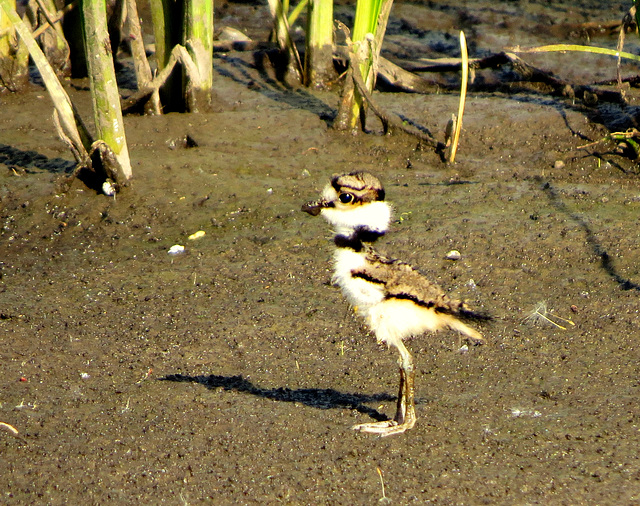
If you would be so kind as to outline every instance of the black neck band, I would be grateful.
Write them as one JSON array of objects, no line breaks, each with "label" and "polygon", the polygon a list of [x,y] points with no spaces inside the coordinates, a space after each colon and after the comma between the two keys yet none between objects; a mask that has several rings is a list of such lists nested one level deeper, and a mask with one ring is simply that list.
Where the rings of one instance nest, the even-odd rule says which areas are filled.
[{"label": "black neck band", "polygon": [[337,235],[334,238],[335,245],[340,248],[350,248],[357,252],[361,251],[363,247],[363,243],[372,243],[385,234],[384,232],[377,231],[373,231],[365,227],[357,227],[354,231],[351,236]]}]

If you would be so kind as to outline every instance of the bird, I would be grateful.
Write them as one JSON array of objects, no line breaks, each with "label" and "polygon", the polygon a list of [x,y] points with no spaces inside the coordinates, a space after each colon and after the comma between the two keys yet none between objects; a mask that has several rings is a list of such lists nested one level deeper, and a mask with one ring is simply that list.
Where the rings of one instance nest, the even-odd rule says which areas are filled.
[{"label": "bird", "polygon": [[301,210],[313,216],[321,216],[333,227],[335,251],[332,282],[339,287],[349,303],[364,320],[378,341],[399,352],[400,382],[395,418],[389,420],[353,425],[353,429],[361,432],[377,434],[383,437],[402,433],[414,427],[416,421],[414,380],[415,376],[414,359],[404,343],[407,338],[448,328],[458,331],[472,344],[482,344],[484,339],[480,332],[460,320],[488,320],[490,316],[473,310],[464,302],[449,297],[441,287],[431,281],[408,263],[379,254],[372,245],[387,233],[392,215],[392,207],[385,199],[385,191],[379,179],[370,173],[360,171],[333,175],[318,199],[304,204]]}]

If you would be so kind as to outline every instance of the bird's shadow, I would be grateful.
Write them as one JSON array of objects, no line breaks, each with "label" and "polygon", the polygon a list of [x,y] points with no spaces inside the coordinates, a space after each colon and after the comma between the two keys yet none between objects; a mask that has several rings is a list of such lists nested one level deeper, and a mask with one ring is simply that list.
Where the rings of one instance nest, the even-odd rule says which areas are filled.
[{"label": "bird's shadow", "polygon": [[294,402],[318,409],[332,409],[341,408],[355,410],[369,416],[377,421],[385,421],[390,419],[375,409],[365,405],[365,403],[388,401],[395,401],[396,397],[385,393],[370,395],[342,393],[332,389],[325,389],[311,388],[294,390],[284,387],[269,389],[259,387],[240,375],[236,376],[205,375],[193,376],[174,374],[159,378],[162,381],[199,383],[209,389],[223,388],[225,390],[232,390],[283,402]]}]

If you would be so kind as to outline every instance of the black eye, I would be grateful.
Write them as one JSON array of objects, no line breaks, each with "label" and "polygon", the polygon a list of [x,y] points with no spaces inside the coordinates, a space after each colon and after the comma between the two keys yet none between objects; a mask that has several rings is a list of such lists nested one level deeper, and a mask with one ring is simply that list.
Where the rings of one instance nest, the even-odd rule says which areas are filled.
[{"label": "black eye", "polygon": [[353,195],[349,193],[343,193],[339,195],[339,199],[341,203],[346,204],[351,203],[353,200]]}]

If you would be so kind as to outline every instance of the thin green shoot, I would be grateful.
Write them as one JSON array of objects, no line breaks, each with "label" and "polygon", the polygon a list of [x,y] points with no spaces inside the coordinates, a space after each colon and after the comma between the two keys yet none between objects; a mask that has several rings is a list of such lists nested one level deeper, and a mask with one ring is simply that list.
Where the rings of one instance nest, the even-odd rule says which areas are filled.
[{"label": "thin green shoot", "polygon": [[[578,147],[577,149],[587,149],[607,141],[611,141],[611,140],[628,144],[635,153],[636,157],[640,156],[640,131],[634,128],[632,128],[625,132],[613,132],[608,134],[600,140],[584,145]],[[597,160],[600,164],[600,159]]]},{"label": "thin green shoot", "polygon": [[355,20],[352,35],[352,41],[357,42],[364,40],[366,35],[369,33],[375,34],[376,28],[382,4],[382,0],[358,0],[356,6]]},{"label": "thin green shoot", "polygon": [[[287,19],[289,26],[292,26],[303,11],[308,5],[310,0],[301,0],[291,11],[288,15]],[[283,4],[283,11],[285,14],[288,10],[288,6],[286,10]]]}]

